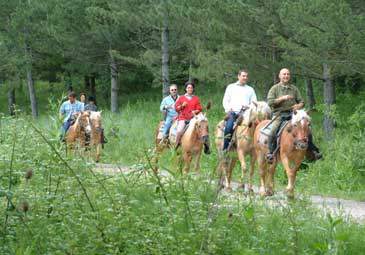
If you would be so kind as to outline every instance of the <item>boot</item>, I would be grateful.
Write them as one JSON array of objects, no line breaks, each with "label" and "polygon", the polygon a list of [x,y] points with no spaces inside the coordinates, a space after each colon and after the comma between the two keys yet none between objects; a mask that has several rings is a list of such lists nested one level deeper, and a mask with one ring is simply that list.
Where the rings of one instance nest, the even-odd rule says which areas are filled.
[{"label": "boot", "polygon": [[211,153],[210,148],[208,144],[204,144],[204,153],[208,155]]},{"label": "boot", "polygon": [[269,151],[266,155],[266,159],[269,164],[272,164],[274,160],[274,153],[276,145],[275,140],[276,140],[275,138],[277,137],[273,136],[269,136],[268,143]]}]

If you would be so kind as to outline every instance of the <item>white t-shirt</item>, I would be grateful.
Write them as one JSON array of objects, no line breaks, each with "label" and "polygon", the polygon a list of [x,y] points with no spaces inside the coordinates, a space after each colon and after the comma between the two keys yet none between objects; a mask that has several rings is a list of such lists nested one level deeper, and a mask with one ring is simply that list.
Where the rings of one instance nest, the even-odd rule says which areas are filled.
[{"label": "white t-shirt", "polygon": [[226,113],[232,110],[236,113],[237,113],[241,110],[243,106],[249,106],[253,101],[257,101],[257,98],[254,89],[246,84],[241,86],[238,81],[235,83],[233,83],[227,86],[224,96],[223,101],[223,106],[225,110]]}]

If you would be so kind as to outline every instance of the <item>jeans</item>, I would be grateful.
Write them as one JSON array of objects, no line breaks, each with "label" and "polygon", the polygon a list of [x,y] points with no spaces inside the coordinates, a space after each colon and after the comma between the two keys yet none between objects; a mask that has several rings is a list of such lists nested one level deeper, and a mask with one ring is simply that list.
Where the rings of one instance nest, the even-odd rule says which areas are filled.
[{"label": "jeans", "polygon": [[168,136],[170,128],[171,128],[173,121],[174,117],[167,116],[165,120],[164,126],[162,132],[164,136]]},{"label": "jeans", "polygon": [[233,112],[231,112],[230,111],[229,116],[226,122],[224,133],[224,143],[223,150],[226,150],[228,147],[230,143],[232,137],[234,124],[237,119],[239,115]]}]

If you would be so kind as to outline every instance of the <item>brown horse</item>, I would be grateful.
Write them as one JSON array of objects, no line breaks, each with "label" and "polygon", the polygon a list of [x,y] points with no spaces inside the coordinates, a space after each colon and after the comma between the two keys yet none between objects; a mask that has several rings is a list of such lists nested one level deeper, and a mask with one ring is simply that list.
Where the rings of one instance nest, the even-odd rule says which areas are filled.
[{"label": "brown horse", "polygon": [[[209,146],[209,136],[208,119],[204,113],[199,113],[192,118],[188,126],[181,139],[181,143],[182,159],[184,164],[183,169],[185,173],[189,172],[191,163],[194,159],[194,170],[198,171],[200,167],[200,161],[201,153],[203,146]],[[161,140],[158,135],[162,122],[160,122],[155,137],[156,147],[155,149],[157,154],[154,163],[157,163],[159,155],[165,147],[172,147],[172,148],[176,146],[176,126],[177,122],[174,122],[170,130],[168,141],[161,143]]]},{"label": "brown horse", "polygon": [[[220,122],[217,126],[215,134],[215,142],[219,157],[219,163],[218,170],[224,174],[225,180],[225,187],[229,192],[231,189],[231,182],[232,172],[238,159],[241,165],[241,183],[240,187],[244,189],[245,187],[245,177],[247,173],[247,167],[245,159],[247,155],[251,155],[250,162],[250,171],[248,185],[248,190],[252,192],[252,182],[254,170],[255,156],[253,142],[252,143],[255,128],[260,121],[270,118],[271,110],[268,103],[259,101],[261,102],[253,102],[244,113],[241,121],[238,121],[238,124],[232,138],[235,142],[236,146],[231,146],[228,154],[224,156],[222,151],[224,138],[224,120]],[[221,180],[221,184],[223,187],[223,177]],[[236,156],[234,152],[237,152]]]},{"label": "brown horse", "polygon": [[68,150],[74,150],[76,153],[76,148],[82,149],[80,150],[85,152],[86,136],[88,133],[89,135],[91,131],[90,116],[89,112],[85,111],[80,113],[79,113],[74,124],[70,127],[66,134],[65,138],[66,144],[66,154]]},{"label": "brown horse", "polygon": [[310,118],[304,110],[293,111],[291,120],[283,130],[280,139],[280,150],[274,161],[271,165],[266,162],[266,155],[268,151],[267,136],[260,131],[268,124],[269,120],[261,122],[256,128],[254,138],[254,143],[260,174],[260,195],[273,195],[274,189],[274,175],[278,161],[281,161],[285,169],[288,179],[288,184],[286,189],[288,197],[294,197],[294,190],[296,175],[300,165],[306,155],[308,144],[308,136],[310,131],[309,127],[310,123]]},{"label": "brown horse", "polygon": [[102,124],[101,111],[97,112],[92,111],[90,114],[91,129],[90,138],[90,142],[91,152],[94,153],[94,158],[96,162],[99,162],[101,153],[102,145],[102,130],[103,132]]}]

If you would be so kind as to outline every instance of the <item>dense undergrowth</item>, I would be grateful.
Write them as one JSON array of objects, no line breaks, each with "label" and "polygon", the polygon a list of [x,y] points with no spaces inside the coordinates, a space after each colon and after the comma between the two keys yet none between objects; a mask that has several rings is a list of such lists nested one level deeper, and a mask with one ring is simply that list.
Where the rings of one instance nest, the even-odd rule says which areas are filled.
[{"label": "dense undergrowth", "polygon": [[28,118],[20,116],[15,119],[2,118],[1,143],[1,205],[0,214],[2,218],[1,225],[0,254],[196,254],[308,254],[321,253],[348,254],[360,254],[365,247],[363,241],[364,226],[345,221],[341,218],[334,218],[312,208],[305,198],[286,203],[282,200],[269,199],[263,200],[253,197],[246,197],[242,194],[232,195],[217,195],[214,172],[209,170],[209,165],[204,163],[202,176],[193,175],[179,176],[177,169],[169,169],[175,177],[162,180],[156,177],[148,166],[148,155],[135,166],[136,171],[129,175],[106,176],[92,172],[92,164],[82,159],[66,159],[58,141],[44,128],[40,134]]},{"label": "dense undergrowth", "polygon": [[[103,120],[108,141],[102,155],[102,163],[115,163],[132,166],[136,171],[129,175],[105,176],[92,171],[93,165],[89,159],[65,157],[64,146],[58,141],[60,123],[56,116],[59,103],[55,100],[37,122],[20,112],[15,118],[1,115],[0,124],[0,240],[0,254],[223,254],[362,254],[365,247],[363,240],[365,228],[344,217],[332,217],[312,208],[305,196],[312,194],[323,194],[365,200],[365,163],[362,153],[365,146],[364,121],[365,105],[359,103],[355,109],[348,109],[349,102],[359,101],[363,95],[352,97],[340,94],[335,114],[337,127],[334,140],[329,144],[322,139],[320,110],[312,115],[316,142],[324,152],[324,159],[315,163],[306,162],[297,177],[297,193],[303,193],[303,197],[287,204],[277,198],[262,200],[256,197],[247,197],[242,194],[228,195],[217,194],[215,182],[216,152],[202,158],[201,175],[180,176],[174,152],[166,152],[160,163],[160,167],[167,169],[176,177],[160,181],[150,168],[148,162],[153,142],[154,129],[161,116],[157,113],[159,102],[156,95],[138,95],[128,103],[123,104],[122,112],[116,115],[103,111]],[[223,117],[220,101],[221,95],[210,93],[202,96],[202,102],[213,101],[213,106],[208,114],[211,134],[219,119]],[[279,166],[276,176],[277,191],[283,189],[287,179]],[[234,178],[238,180],[239,172],[237,165]]]}]

